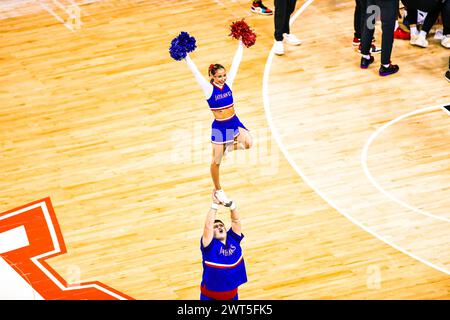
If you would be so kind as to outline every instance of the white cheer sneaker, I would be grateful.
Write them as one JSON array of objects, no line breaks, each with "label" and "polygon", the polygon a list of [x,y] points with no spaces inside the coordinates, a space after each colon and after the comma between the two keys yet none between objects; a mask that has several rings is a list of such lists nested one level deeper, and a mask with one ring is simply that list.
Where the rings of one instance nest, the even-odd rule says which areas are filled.
[{"label": "white cheer sneaker", "polygon": [[284,55],[284,46],[283,41],[275,41],[274,46],[274,53],[277,55]]},{"label": "white cheer sneaker", "polygon": [[221,189],[215,191],[215,196],[224,206],[229,207],[230,207],[232,203],[232,199],[231,201],[226,195],[225,192]]},{"label": "white cheer sneaker", "polygon": [[291,45],[295,45],[297,46],[301,44],[303,42],[293,34],[285,34],[287,33],[283,34],[285,42]]}]

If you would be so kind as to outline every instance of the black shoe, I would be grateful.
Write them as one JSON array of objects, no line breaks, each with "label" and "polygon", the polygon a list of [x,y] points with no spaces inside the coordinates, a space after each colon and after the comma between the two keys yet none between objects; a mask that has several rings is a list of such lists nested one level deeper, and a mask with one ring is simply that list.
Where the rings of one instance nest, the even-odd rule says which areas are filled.
[{"label": "black shoe", "polygon": [[445,74],[445,78],[450,82],[450,68]]},{"label": "black shoe", "polygon": [[399,71],[399,67],[400,66],[391,64],[387,67],[385,67],[382,65],[380,66],[379,73],[380,76],[387,76],[398,72]]},{"label": "black shoe", "polygon": [[371,63],[372,64],[374,61],[374,57],[372,56],[371,55],[369,59],[367,59],[363,57],[361,57],[361,63],[360,65],[361,69],[367,69]]}]

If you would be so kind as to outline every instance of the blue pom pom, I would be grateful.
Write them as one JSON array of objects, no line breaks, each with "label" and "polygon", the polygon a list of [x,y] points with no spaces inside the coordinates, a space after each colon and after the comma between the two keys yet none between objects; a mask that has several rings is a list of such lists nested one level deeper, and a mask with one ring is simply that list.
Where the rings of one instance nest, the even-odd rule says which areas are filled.
[{"label": "blue pom pom", "polygon": [[193,52],[196,48],[196,40],[195,38],[190,36],[188,33],[183,31],[177,37],[172,40],[169,50],[171,57],[176,60],[179,61],[185,58],[188,52]]}]

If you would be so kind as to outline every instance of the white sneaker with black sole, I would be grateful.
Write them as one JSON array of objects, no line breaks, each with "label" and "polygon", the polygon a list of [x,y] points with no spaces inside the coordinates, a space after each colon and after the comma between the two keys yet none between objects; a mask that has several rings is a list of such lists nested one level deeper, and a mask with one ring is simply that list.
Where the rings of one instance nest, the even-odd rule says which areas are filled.
[{"label": "white sneaker with black sole", "polygon": [[215,191],[215,197],[226,207],[230,207],[232,203],[232,201],[226,196],[225,192],[221,189]]}]

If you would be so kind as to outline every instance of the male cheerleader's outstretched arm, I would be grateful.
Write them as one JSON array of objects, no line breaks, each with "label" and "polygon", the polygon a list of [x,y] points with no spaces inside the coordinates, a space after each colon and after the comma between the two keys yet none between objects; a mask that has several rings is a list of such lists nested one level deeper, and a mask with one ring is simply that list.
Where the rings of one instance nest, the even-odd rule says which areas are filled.
[{"label": "male cheerleader's outstretched arm", "polygon": [[226,80],[227,85],[231,88],[233,84],[235,78],[237,74],[238,69],[243,56],[244,46],[243,42],[240,39],[238,42],[238,47],[233,59],[232,64],[230,70],[227,75],[227,82]]},{"label": "male cheerleader's outstretched arm", "polygon": [[231,223],[231,227],[233,231],[234,232],[240,236],[241,234],[241,225],[240,216],[237,210],[236,202],[233,199],[232,204],[230,207]]},{"label": "male cheerleader's outstretched arm", "polygon": [[214,223],[217,211],[219,207],[220,202],[218,201],[214,195],[214,191],[213,190],[212,201],[211,206],[207,214],[205,222],[202,240],[203,247],[207,247],[211,242],[213,238],[214,234]]},{"label": "male cheerleader's outstretched arm", "polygon": [[193,61],[190,57],[188,53],[185,59],[188,66],[192,73],[194,74],[195,78],[201,87],[203,91],[206,98],[208,100],[211,96],[213,91],[213,87],[212,84],[207,81],[202,75]]}]

